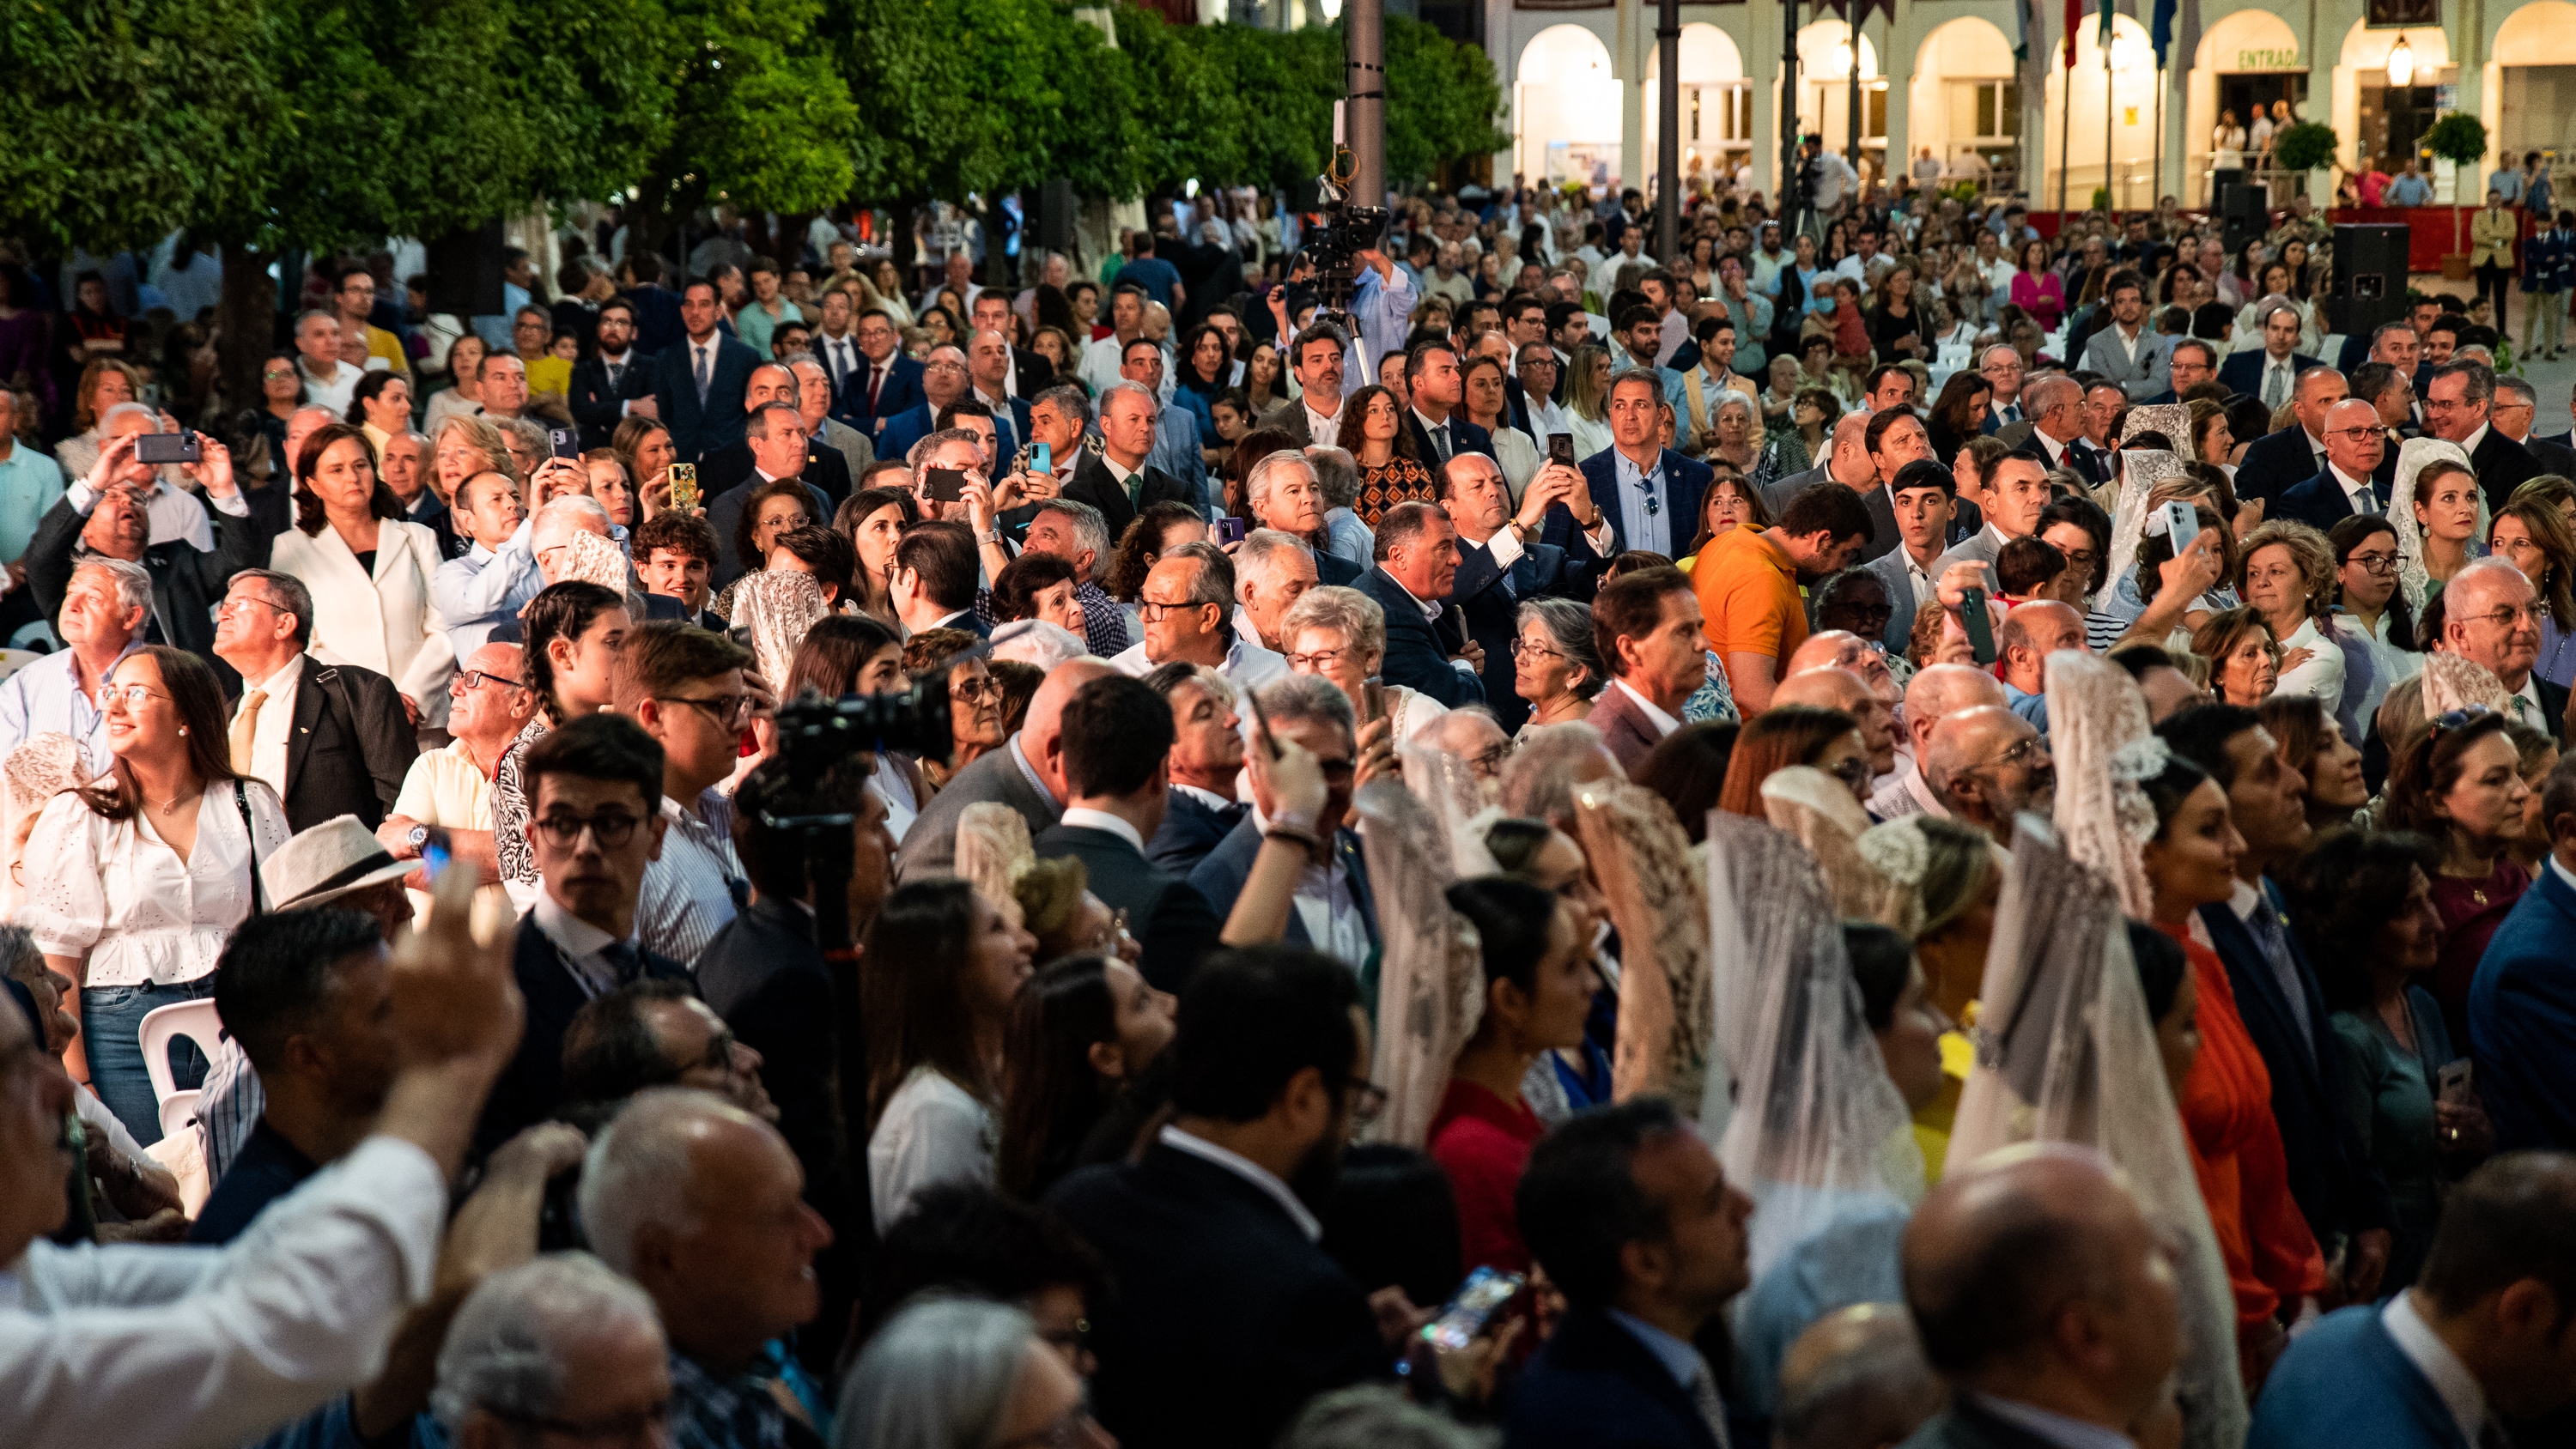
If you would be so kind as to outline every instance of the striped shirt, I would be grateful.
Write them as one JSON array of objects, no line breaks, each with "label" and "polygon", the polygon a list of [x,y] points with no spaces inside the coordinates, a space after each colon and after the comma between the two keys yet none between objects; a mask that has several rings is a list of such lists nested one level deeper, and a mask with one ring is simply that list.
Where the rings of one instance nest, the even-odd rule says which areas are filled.
[{"label": "striped shirt", "polygon": [[738,913],[733,883],[742,873],[730,839],[731,801],[711,788],[702,794],[694,811],[665,796],[660,809],[668,824],[659,858],[647,865],[639,891],[636,919],[638,944],[646,950],[691,967],[708,942]]}]

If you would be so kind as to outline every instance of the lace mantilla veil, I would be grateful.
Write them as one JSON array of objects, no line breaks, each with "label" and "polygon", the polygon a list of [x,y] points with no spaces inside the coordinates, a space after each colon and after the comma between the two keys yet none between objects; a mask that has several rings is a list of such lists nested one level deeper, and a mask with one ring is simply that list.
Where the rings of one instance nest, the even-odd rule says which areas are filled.
[{"label": "lace mantilla veil", "polygon": [[[2429,437],[2407,439],[2400,447],[2394,483],[2386,516],[2393,528],[2400,557],[2399,586],[2413,617],[2419,620],[2432,589],[2424,558],[2424,541],[2413,511],[2417,480],[2426,465],[2445,459],[2468,468],[2471,459],[2457,444]],[[2491,518],[2482,490],[2477,490],[2477,521],[2470,548],[2473,555],[2488,535]]]},{"label": "lace mantilla veil", "polygon": [[1866,811],[1838,779],[1812,767],[1794,766],[1777,770],[1763,781],[1760,793],[1769,823],[1794,835],[1813,857],[1829,893],[1831,912],[1838,917],[1874,921],[1911,935],[1919,908],[1917,894],[1890,878],[1859,844],[1872,825]]},{"label": "lace mantilla veil", "polygon": [[2186,476],[2189,454],[2145,449],[2123,452],[2124,475],[2113,523],[2113,534],[2107,571],[2104,576],[2106,593],[2128,574],[2142,545],[2149,496],[2159,482]]},{"label": "lace mantilla veil", "polygon": [[2148,918],[2147,887],[2138,852],[2155,827],[2153,810],[2137,782],[2161,773],[2166,756],[2147,728],[2144,705],[2122,670],[2086,656],[2060,652],[2048,662],[2048,692],[2060,781],[2053,826],[2036,815],[2022,815],[2001,892],[1980,998],[1976,1065],[1963,1088],[1947,1159],[1950,1172],[2006,1145],[2053,1140],[2093,1146],[2117,1168],[2149,1219],[2174,1247],[2184,1342],[2176,1383],[2187,1443],[2195,1449],[2237,1449],[2249,1423],[2236,1350],[2234,1302],[2128,945],[2125,917]]},{"label": "lace mantilla veil", "polygon": [[1496,870],[1483,842],[1474,778],[1463,761],[1444,751],[1407,747],[1402,751],[1403,780],[1375,780],[1355,797],[1370,887],[1375,899],[1381,934],[1373,1079],[1388,1093],[1388,1104],[1371,1131],[1372,1140],[1417,1148],[1424,1146],[1459,1052],[1476,1031],[1486,994],[1479,933],[1448,907],[1444,891],[1457,880]]},{"label": "lace mantilla veil", "polygon": [[748,630],[761,678],[781,688],[787,679],[796,650],[811,627],[830,612],[812,575],[800,571],[773,569],[750,572],[737,582],[732,623]]},{"label": "lace mantilla veil", "polygon": [[1575,807],[1578,837],[1604,888],[1610,919],[1619,934],[1621,960],[1612,1097],[1622,1101],[1645,1092],[1667,1095],[1686,1116],[1706,1107],[1708,1095],[1725,1096],[1724,1072],[1710,1070],[1713,1029],[1708,906],[1704,880],[1693,864],[1689,842],[1662,798],[1626,781],[1604,780],[1576,788]]}]

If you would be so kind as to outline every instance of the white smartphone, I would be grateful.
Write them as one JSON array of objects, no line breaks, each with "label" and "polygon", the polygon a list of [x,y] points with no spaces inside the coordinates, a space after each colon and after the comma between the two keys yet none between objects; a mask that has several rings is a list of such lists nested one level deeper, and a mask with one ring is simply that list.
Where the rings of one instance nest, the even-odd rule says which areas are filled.
[{"label": "white smartphone", "polygon": [[2174,501],[2162,506],[2173,555],[2178,557],[2190,547],[2199,532],[2199,526],[2196,509],[2188,502]]}]

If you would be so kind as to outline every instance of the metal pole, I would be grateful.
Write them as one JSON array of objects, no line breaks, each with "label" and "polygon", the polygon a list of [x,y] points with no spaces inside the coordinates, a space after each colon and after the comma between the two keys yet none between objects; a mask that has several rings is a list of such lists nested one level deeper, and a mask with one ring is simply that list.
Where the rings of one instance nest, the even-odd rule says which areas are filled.
[{"label": "metal pole", "polygon": [[1384,99],[1383,0],[1348,0],[1343,11],[1346,22],[1346,127],[1355,169],[1347,200],[1354,206],[1385,207],[1387,192],[1384,158]]},{"label": "metal pole", "polygon": [[2106,92],[2104,174],[2104,192],[2107,210],[2115,212],[2121,209],[2120,202],[2124,193],[2113,190],[2116,92],[2116,76],[2112,62],[2112,49],[2109,35],[2104,35],[2102,45]]},{"label": "metal pole", "polygon": [[2151,186],[2150,210],[2160,217],[2162,176],[2161,165],[2163,126],[2162,116],[2167,82],[2167,73],[2160,58],[2156,71],[2156,89],[2153,108],[2154,120],[2154,134],[2152,142],[2151,163],[2154,178]]},{"label": "metal pole", "polygon": [[[2071,112],[2072,68],[2063,64],[2061,59],[2061,147],[2059,201],[2059,218],[2062,236],[2066,225],[2068,208],[2068,172],[2071,161]],[[2065,44],[2071,49],[2075,38],[2071,31],[2065,39]]]},{"label": "metal pole", "polygon": [[1860,0],[1846,0],[1846,17],[1849,42],[1850,64],[1848,68],[1849,108],[1848,160],[1856,177],[1861,173],[1862,144],[1861,66]]},{"label": "metal pole", "polygon": [[1678,233],[1680,170],[1678,47],[1680,33],[1679,0],[1660,0],[1657,32],[1660,80],[1658,99],[1658,122],[1661,138],[1658,172],[1657,255],[1668,265],[1678,265]]},{"label": "metal pole", "polygon": [[1798,73],[1798,0],[1782,0],[1783,48],[1781,72],[1780,119],[1782,158],[1779,182],[1776,191],[1783,222],[1784,245],[1793,248],[1799,218],[1789,212],[1788,201],[1799,172]]}]

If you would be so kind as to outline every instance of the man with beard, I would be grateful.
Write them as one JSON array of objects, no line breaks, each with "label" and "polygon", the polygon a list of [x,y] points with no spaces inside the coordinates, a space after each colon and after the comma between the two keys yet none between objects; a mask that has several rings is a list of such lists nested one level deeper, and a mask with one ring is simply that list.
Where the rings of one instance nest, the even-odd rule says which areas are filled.
[{"label": "man with beard", "polygon": [[1946,717],[1932,730],[1922,768],[1936,798],[1954,817],[1989,833],[2000,844],[2010,846],[2015,816],[2024,809],[2042,808],[2054,785],[2053,763],[2045,741],[2035,725],[2002,706],[1979,706]]},{"label": "man with beard", "polygon": [[1193,974],[1181,999],[1172,1056],[1174,1117],[1138,1161],[1090,1167],[1065,1179],[1048,1198],[1067,1224],[1098,1249],[1121,1291],[1095,1318],[1090,1346],[1100,1359],[1092,1397],[1100,1424],[1130,1449],[1272,1442],[1296,1408],[1317,1393],[1386,1374],[1392,1355],[1367,1292],[1321,1249],[1316,1211],[1329,1193],[1353,1124],[1370,1116],[1382,1098],[1367,1081],[1371,1031],[1350,969],[1337,960],[1297,949],[1259,947],[1213,955]]}]

